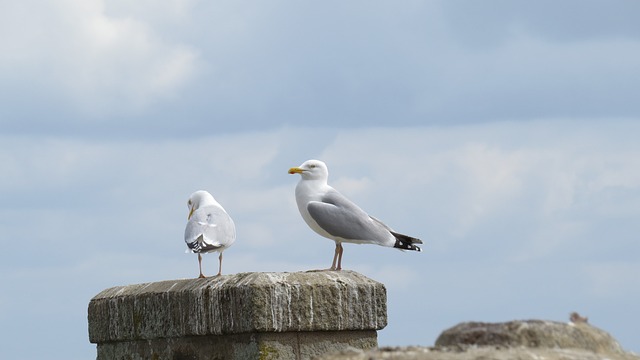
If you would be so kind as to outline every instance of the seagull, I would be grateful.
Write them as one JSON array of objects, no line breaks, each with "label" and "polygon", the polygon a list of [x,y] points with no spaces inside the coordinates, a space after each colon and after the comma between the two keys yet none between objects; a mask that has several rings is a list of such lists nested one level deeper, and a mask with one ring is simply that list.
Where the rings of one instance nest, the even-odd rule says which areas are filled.
[{"label": "seagull", "polygon": [[302,217],[309,227],[321,236],[334,240],[336,245],[332,264],[330,270],[341,270],[341,264],[343,252],[342,242],[360,244],[374,244],[406,250],[421,251],[421,248],[415,245],[424,243],[419,239],[401,234],[396,232],[379,220],[371,216],[328,184],[328,168],[324,162],[317,160],[308,160],[299,166],[290,168],[288,174],[300,174],[301,178],[296,187],[295,194],[297,205]]},{"label": "seagull", "polygon": [[223,251],[232,245],[235,240],[236,234],[235,226],[233,221],[224,209],[214,198],[209,192],[201,190],[193,193],[188,200],[189,213],[188,220],[185,230],[185,241],[188,247],[187,252],[197,253],[200,271],[199,278],[204,278],[202,271],[202,253],[215,252],[219,252],[219,271],[216,277],[221,275]]}]

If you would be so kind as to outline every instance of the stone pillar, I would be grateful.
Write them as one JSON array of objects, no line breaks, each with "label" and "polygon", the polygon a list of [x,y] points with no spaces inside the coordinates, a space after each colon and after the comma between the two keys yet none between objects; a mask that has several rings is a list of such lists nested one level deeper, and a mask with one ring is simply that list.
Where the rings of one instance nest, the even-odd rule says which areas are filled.
[{"label": "stone pillar", "polygon": [[273,273],[243,273],[203,279],[176,280],[116,287],[104,290],[90,301],[88,309],[89,335],[90,341],[97,344],[97,359],[306,359],[328,352],[351,347],[366,349],[377,347],[377,331],[387,326],[385,286],[353,271],[326,271],[321,272]]}]

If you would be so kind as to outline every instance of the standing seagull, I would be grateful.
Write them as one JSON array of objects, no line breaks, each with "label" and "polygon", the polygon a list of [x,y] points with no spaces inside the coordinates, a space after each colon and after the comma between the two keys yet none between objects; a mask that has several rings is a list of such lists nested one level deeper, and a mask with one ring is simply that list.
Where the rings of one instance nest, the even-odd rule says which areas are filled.
[{"label": "standing seagull", "polygon": [[420,239],[397,233],[376,218],[370,216],[359,207],[330,186],[328,184],[328,168],[324,162],[317,160],[308,160],[298,167],[289,168],[289,174],[301,174],[301,179],[296,186],[295,193],[298,208],[303,218],[310,228],[320,235],[335,241],[336,245],[333,261],[330,270],[341,270],[341,263],[343,251],[342,242],[361,244],[367,243],[407,250],[422,251],[416,244],[423,244]]},{"label": "standing seagull", "polygon": [[185,230],[185,241],[188,247],[187,252],[197,253],[201,278],[205,277],[202,272],[202,253],[215,252],[219,252],[219,273],[215,276],[220,276],[222,267],[222,254],[224,250],[232,245],[235,240],[236,234],[235,226],[232,220],[225,210],[214,198],[211,194],[206,191],[200,190],[192,194],[188,201],[189,212],[188,221]]}]

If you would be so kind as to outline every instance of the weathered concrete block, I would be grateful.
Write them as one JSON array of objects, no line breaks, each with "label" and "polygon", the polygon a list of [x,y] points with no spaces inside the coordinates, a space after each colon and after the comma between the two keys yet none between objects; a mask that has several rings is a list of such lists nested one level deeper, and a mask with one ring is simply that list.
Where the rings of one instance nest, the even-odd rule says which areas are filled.
[{"label": "weathered concrete block", "polygon": [[267,333],[255,333],[201,336],[194,336],[179,338],[166,338],[102,343],[97,346],[97,360],[116,359],[128,360],[165,359],[177,360],[186,359],[210,360],[249,359],[274,360],[290,360],[309,359],[348,348],[365,349],[373,349],[377,347],[377,335],[374,329],[364,331],[338,331]]},{"label": "weathered concrete block", "polygon": [[244,273],[204,279],[177,280],[110,288],[101,292],[90,301],[88,312],[90,342],[98,344],[98,359],[179,358],[183,354],[189,359],[248,358],[247,354],[259,354],[263,358],[287,358],[284,354],[291,350],[297,358],[307,358],[306,354],[321,354],[323,346],[333,351],[344,347],[369,348],[377,346],[376,330],[386,327],[386,290],[384,285],[351,271],[336,272]]}]

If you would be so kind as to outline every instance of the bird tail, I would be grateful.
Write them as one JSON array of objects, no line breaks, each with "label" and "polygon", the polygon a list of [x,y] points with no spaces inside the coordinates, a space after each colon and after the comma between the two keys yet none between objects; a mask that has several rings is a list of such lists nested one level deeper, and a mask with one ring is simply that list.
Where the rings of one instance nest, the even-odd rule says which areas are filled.
[{"label": "bird tail", "polygon": [[396,239],[394,246],[394,248],[397,248],[401,250],[411,250],[421,252],[421,248],[414,244],[423,244],[422,240],[402,234],[398,233],[392,231],[392,233]]},{"label": "bird tail", "polygon": [[220,248],[223,247],[220,243],[207,238],[204,235],[200,234],[196,239],[190,242],[186,242],[188,248],[186,252],[199,253],[204,252],[215,251]]}]

